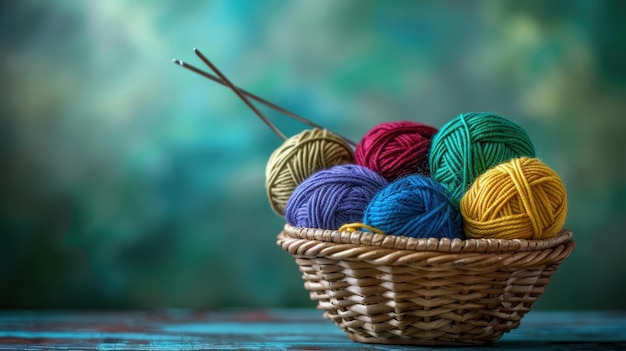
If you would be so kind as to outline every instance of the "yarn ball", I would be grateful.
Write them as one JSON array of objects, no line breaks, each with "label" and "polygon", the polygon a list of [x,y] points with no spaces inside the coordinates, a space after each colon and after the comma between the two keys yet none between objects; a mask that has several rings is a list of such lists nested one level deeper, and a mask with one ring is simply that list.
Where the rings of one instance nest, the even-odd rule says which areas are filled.
[{"label": "yarn ball", "polygon": [[462,218],[458,209],[453,202],[447,189],[432,179],[421,175],[412,175],[398,179],[391,183],[377,193],[366,209],[363,218],[363,223],[381,230],[387,234],[420,238],[463,238]]},{"label": "yarn ball", "polygon": [[431,177],[445,186],[450,190],[454,199],[458,202],[477,176],[491,168],[510,159],[523,156],[534,157],[536,152],[534,146],[525,130],[517,124],[503,117],[493,114],[480,112],[476,113],[461,114],[444,125],[433,138],[429,158]]},{"label": "yarn ball", "polygon": [[479,176],[461,200],[460,205],[460,210],[464,220],[464,230],[467,237],[472,238],[527,239],[544,239],[556,236],[563,227],[565,221],[567,209],[566,193],[564,185],[556,172],[536,158],[520,157],[499,165]]},{"label": "yarn ball", "polygon": [[271,155],[266,166],[266,190],[272,208],[279,215],[284,215],[287,201],[298,184],[317,171],[341,164],[354,163],[354,156],[352,147],[341,137],[325,129],[315,128],[311,130],[306,130],[289,138],[279,147]]},{"label": "yarn ball", "polygon": [[387,179],[392,181],[404,175],[415,174],[429,175],[428,156],[431,145],[431,140],[437,131],[436,128],[424,124],[408,121],[397,121],[393,122],[385,122],[377,125],[366,133],[357,144],[355,151],[355,162],[376,171]]},{"label": "yarn ball", "polygon": [[287,203],[285,210],[285,217],[288,223],[294,226],[299,227],[330,229],[339,229],[343,224],[361,221],[365,209],[376,193],[388,183],[384,178],[375,172],[363,166],[352,164],[345,164],[336,166],[316,172],[297,186]]}]

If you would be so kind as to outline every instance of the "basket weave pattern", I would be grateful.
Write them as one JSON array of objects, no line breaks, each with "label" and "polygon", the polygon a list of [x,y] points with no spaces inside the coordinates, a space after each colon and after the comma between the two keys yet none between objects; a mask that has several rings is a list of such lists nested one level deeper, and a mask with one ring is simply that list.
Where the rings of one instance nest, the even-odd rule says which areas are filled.
[{"label": "basket weave pattern", "polygon": [[542,293],[559,263],[571,254],[575,247],[571,231],[562,230],[557,237],[544,240],[460,239],[419,239],[362,232],[343,232],[293,227],[287,224],[278,236],[277,244],[294,257],[305,280],[305,287],[328,319],[332,320],[355,341],[373,343],[431,345],[471,345],[488,343],[498,339],[506,332],[519,326],[520,320]]}]

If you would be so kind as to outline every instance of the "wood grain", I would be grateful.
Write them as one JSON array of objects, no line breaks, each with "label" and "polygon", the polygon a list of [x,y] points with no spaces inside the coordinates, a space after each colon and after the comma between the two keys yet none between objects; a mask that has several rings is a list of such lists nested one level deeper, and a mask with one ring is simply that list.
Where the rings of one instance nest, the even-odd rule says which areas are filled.
[{"label": "wood grain", "polygon": [[[386,350],[416,349],[412,347],[385,345],[363,344],[352,341],[331,322],[322,318],[321,311],[310,309],[297,310],[263,310],[195,311],[190,310],[93,312],[79,311],[0,311],[0,350],[210,350],[231,350],[235,349],[260,350]],[[474,350],[506,349],[511,350],[541,349],[593,350],[626,349],[626,311],[616,312],[554,312],[532,311],[523,320],[521,326],[490,346],[470,348]],[[453,350],[457,348],[421,348],[421,350]]]}]

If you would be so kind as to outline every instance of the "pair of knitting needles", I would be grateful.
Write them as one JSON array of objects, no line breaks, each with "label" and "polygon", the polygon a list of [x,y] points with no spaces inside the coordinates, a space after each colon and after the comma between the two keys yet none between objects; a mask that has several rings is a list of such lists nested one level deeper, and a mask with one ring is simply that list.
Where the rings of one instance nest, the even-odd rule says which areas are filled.
[{"label": "pair of knitting needles", "polygon": [[[245,90],[237,87],[204,55],[198,49],[194,48],[195,54],[218,76],[215,76],[181,60],[174,59],[173,62],[189,70],[194,72],[222,85],[229,87],[268,127],[284,141],[288,138],[265,116],[250,102],[249,98],[299,121],[314,128],[326,129],[321,126],[301,116],[275,104]],[[356,146],[356,143],[345,137],[338,135],[352,146]]]}]

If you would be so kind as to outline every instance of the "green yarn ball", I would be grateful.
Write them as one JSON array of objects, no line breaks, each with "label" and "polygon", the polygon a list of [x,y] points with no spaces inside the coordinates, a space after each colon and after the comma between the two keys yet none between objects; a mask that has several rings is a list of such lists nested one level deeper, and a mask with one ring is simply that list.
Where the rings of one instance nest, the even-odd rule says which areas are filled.
[{"label": "green yarn ball", "polygon": [[519,125],[503,117],[491,113],[480,112],[461,114],[444,125],[432,139],[429,163],[432,178],[447,187],[458,205],[463,195],[477,177],[489,169],[502,163],[521,156],[535,157],[535,149],[526,131]]}]

